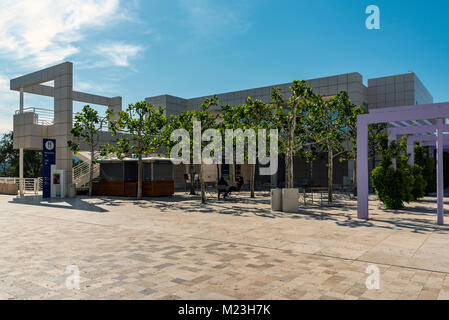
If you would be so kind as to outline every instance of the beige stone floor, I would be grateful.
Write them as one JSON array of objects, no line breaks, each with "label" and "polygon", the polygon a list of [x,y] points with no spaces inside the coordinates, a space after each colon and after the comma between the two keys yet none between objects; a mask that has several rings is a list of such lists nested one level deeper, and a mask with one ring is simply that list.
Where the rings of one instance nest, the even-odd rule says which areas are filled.
[{"label": "beige stone floor", "polygon": [[[340,198],[333,207],[313,205],[301,206],[298,214],[271,213],[268,194],[258,193],[256,199],[249,199],[246,192],[223,202],[210,197],[208,205],[201,205],[198,199],[179,193],[175,197],[148,199],[141,201],[113,198],[104,199],[83,197],[66,201],[54,200],[49,202],[33,196],[22,198],[0,195],[0,299],[449,299],[449,226],[436,226],[436,209],[435,198],[428,198],[410,205],[408,209],[397,212],[382,210],[375,198],[371,202],[371,221],[361,221],[356,218],[356,201]],[[66,289],[66,268],[71,265],[78,266],[80,273],[80,290]],[[380,269],[380,290],[368,290],[365,284],[368,276],[366,270],[372,264]]]}]

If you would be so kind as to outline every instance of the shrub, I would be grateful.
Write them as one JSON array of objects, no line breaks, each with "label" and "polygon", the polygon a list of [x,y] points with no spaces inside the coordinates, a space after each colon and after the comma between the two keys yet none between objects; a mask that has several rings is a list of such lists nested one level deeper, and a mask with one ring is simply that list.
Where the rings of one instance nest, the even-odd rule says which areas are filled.
[{"label": "shrub", "polygon": [[415,163],[412,167],[411,171],[413,179],[413,183],[411,192],[412,196],[412,201],[415,201],[424,197],[425,195],[425,190],[427,185],[427,181],[424,178],[422,172],[423,172],[423,168],[417,164]]},{"label": "shrub", "polygon": [[414,148],[415,154],[415,164],[419,165],[422,169],[422,175],[426,183],[424,191],[426,195],[436,192],[436,161],[428,155],[428,148],[420,146],[419,144],[416,144]]},{"label": "shrub", "polygon": [[[404,203],[407,203],[423,196],[424,189],[425,185],[420,166],[409,167],[408,162],[409,156],[406,152],[406,142],[403,138],[400,142],[393,141],[391,145],[382,152],[382,159],[380,165],[372,171],[371,177],[373,186],[380,201],[384,203],[387,209],[400,209],[404,208]],[[396,160],[396,168],[393,168],[393,159]]]}]

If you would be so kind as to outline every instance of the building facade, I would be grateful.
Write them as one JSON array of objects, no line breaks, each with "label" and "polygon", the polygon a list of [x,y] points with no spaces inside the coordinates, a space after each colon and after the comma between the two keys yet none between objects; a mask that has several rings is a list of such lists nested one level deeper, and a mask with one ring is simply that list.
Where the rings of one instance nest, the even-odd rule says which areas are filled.
[{"label": "building facade", "polygon": [[[358,106],[362,106],[367,110],[379,108],[433,103],[433,98],[419,78],[412,72],[404,74],[368,79],[366,86],[360,73],[351,73],[338,75],[307,80],[314,92],[326,96],[332,96],[342,91],[346,91],[352,103]],[[327,178],[326,157],[323,156],[310,164],[299,158],[295,158],[294,169],[294,176],[295,186],[306,184],[318,186],[327,186]],[[228,104],[232,106],[244,104],[248,96],[266,102],[271,102],[270,94],[274,88],[279,88],[287,99],[289,95],[291,82],[282,84],[225,93],[217,94],[221,105]],[[199,109],[204,100],[214,95],[186,99],[170,95],[159,95],[146,98],[146,101],[157,106],[161,106],[165,108],[167,116],[178,114],[187,110]],[[334,166],[334,183],[343,185],[352,183],[354,161],[340,161],[336,158]],[[284,160],[280,158],[279,165],[279,170],[276,176],[272,177],[260,176],[256,169],[256,179],[259,185],[266,186],[282,186],[285,180]],[[229,168],[225,165],[220,166],[209,166],[205,171],[205,181],[216,181],[218,176],[222,174],[227,176]],[[178,189],[184,186],[184,173],[188,172],[184,165],[176,167],[175,174],[175,185]],[[242,175],[247,183],[249,179],[249,173],[245,165],[236,167],[236,175]]]},{"label": "building facade", "polygon": [[[42,142],[44,138],[56,138],[56,169],[62,170],[64,177],[64,188],[66,195],[73,192],[77,185],[82,185],[87,176],[76,176],[77,169],[72,167],[73,154],[67,144],[70,139],[73,120],[73,101],[89,103],[106,106],[116,114],[122,107],[122,97],[106,97],[73,91],[73,65],[69,61],[61,64],[18,77],[10,81],[10,89],[20,93],[20,109],[15,112],[13,125],[14,139],[14,148],[20,150],[20,166],[21,195],[23,190],[23,151],[27,149],[34,150],[42,150]],[[410,72],[406,74],[370,79],[364,84],[362,74],[352,73],[307,80],[314,92],[329,97],[346,90],[353,104],[369,109],[433,103],[433,97],[415,74]],[[294,159],[294,181],[296,186],[304,185],[327,186],[326,154],[309,164],[299,158]],[[271,102],[270,94],[274,88],[279,88],[286,98],[289,98],[291,82],[282,84],[232,92],[217,94],[221,105],[243,105],[249,96],[267,103]],[[187,99],[168,95],[148,97],[145,101],[164,108],[167,116],[178,114],[184,111],[198,109],[208,96]],[[256,168],[256,186],[266,188],[283,186],[285,179],[284,161],[280,155],[278,173],[272,176],[262,176]],[[353,176],[354,161],[340,161],[336,158],[334,166],[334,184],[351,184]],[[36,108],[24,108],[24,94],[34,94],[53,98],[54,107],[48,110]],[[227,165],[209,165],[204,169],[204,179],[209,182],[216,182],[221,175],[229,179],[231,167]],[[186,166],[181,165],[174,167],[175,189],[184,189],[187,170]],[[250,176],[248,165],[235,165],[235,176],[242,176],[247,184]],[[114,140],[109,131],[103,131],[100,136],[100,145]],[[81,151],[87,151],[87,146],[81,144]],[[49,81],[54,81],[54,86],[45,85]],[[85,155],[85,161],[90,160],[90,155]],[[220,112],[220,106],[213,111]],[[396,126],[411,125],[402,123]]]}]

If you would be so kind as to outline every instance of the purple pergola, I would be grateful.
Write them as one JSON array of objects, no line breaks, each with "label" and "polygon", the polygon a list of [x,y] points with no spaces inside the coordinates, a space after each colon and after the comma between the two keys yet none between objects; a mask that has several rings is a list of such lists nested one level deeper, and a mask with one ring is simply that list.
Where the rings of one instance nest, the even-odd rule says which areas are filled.
[{"label": "purple pergola", "polygon": [[[377,109],[371,110],[368,114],[358,115],[357,128],[357,165],[358,219],[369,219],[369,203],[368,199],[369,193],[368,149],[368,125],[378,123],[392,123],[395,127],[390,129],[390,137],[394,138],[398,135],[412,135],[408,141],[408,152],[412,151],[412,147],[415,141],[423,141],[427,145],[435,145],[437,152],[437,200],[438,204],[437,215],[437,222],[440,226],[444,224],[444,214],[443,199],[444,195],[443,168],[443,154],[445,141],[449,145],[449,138],[444,137],[444,132],[449,132],[449,126],[445,124],[445,119],[449,117],[449,102],[445,103],[441,103]],[[436,124],[433,123],[429,120],[436,120]],[[397,124],[402,123],[404,126]]]},{"label": "purple pergola", "polygon": [[[406,127],[394,127],[388,129],[389,133],[389,142],[396,140],[398,136],[408,135],[407,140],[407,151],[410,155],[409,162],[410,165],[414,164],[414,146],[416,142],[420,142],[421,146],[433,147],[435,148],[436,144],[436,140],[437,136],[436,133],[438,129],[437,125],[429,124],[431,125],[422,125],[416,122],[411,125],[406,123]],[[444,149],[449,148],[449,136],[443,134],[443,141]],[[443,133],[449,133],[449,125],[445,124],[443,127]]]}]

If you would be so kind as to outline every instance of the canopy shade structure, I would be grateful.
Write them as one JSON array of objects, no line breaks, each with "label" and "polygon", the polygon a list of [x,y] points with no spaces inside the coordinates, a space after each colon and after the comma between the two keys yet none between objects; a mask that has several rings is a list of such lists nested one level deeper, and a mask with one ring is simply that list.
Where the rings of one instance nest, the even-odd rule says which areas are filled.
[{"label": "canopy shade structure", "polygon": [[[437,215],[437,222],[440,226],[444,224],[443,190],[444,186],[443,179],[443,162],[444,140],[444,131],[449,132],[449,126],[445,125],[445,119],[449,117],[449,102],[441,103],[377,109],[372,110],[367,114],[359,115],[357,122],[357,171],[358,215],[358,219],[369,219],[369,203],[368,199],[369,193],[368,149],[368,125],[376,123],[390,123],[395,127],[390,129],[391,135],[410,134],[414,135],[417,140],[422,139],[427,143],[435,141],[435,146],[437,150],[437,200],[438,204]],[[432,138],[425,138],[428,133],[433,134]],[[421,126],[422,123],[426,124]]]}]

